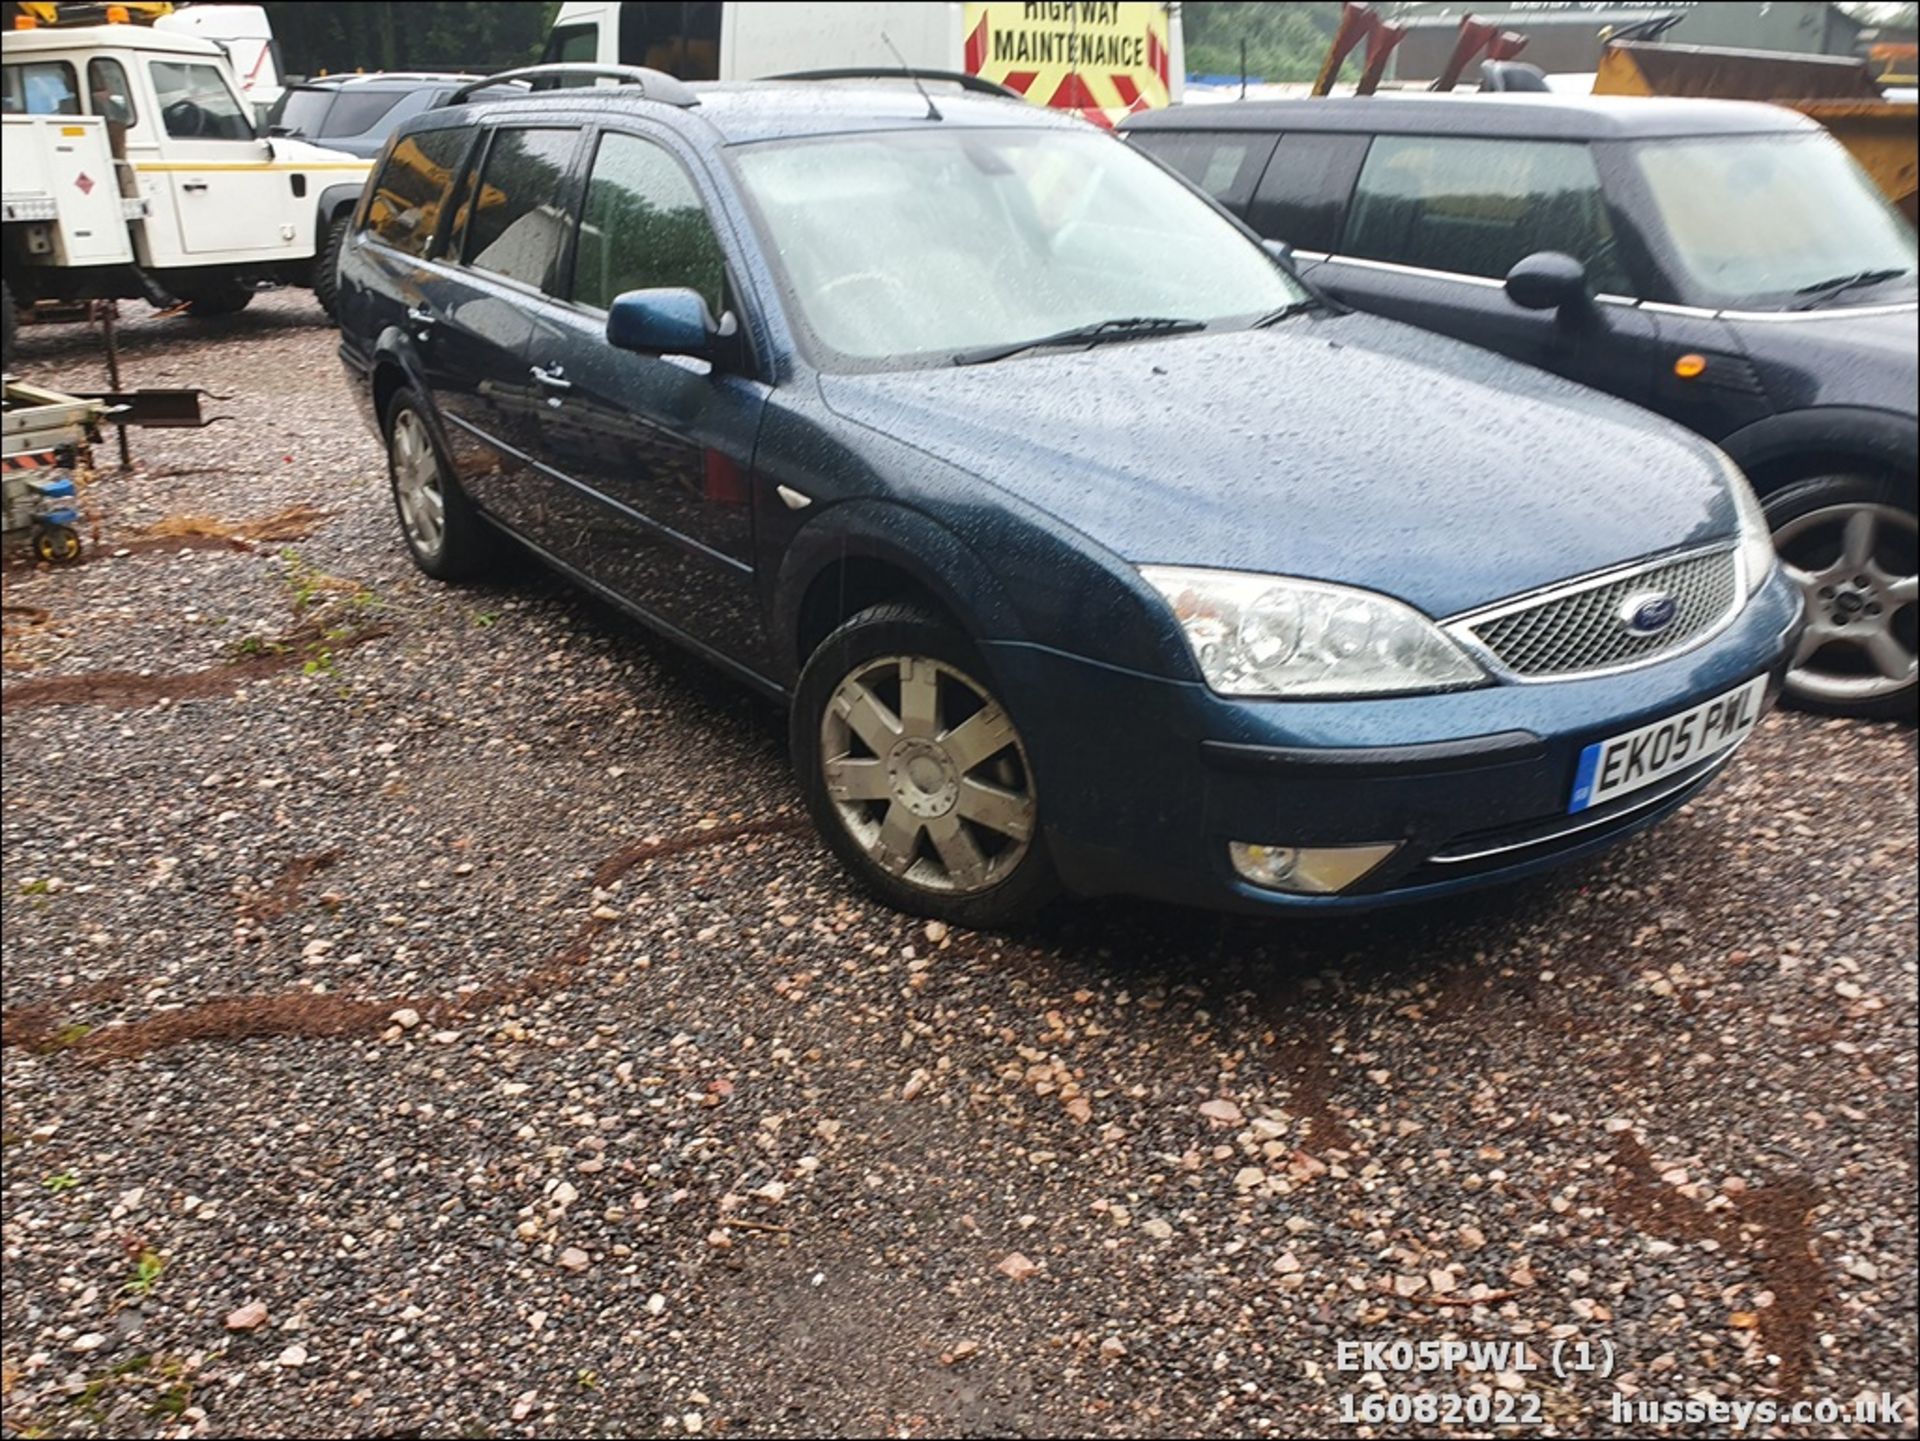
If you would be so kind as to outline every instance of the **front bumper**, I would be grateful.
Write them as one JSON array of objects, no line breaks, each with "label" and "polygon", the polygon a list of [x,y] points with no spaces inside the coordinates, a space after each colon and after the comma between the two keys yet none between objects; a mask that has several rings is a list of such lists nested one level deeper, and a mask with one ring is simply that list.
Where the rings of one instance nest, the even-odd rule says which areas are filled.
[{"label": "front bumper", "polygon": [[[1139,675],[1024,643],[987,646],[996,681],[1017,715],[1034,766],[1052,856],[1068,889],[1084,895],[1124,893],[1220,909],[1321,912],[1369,908],[1446,895],[1526,876],[1597,852],[1664,818],[1710,782],[1729,757],[1715,757],[1652,788],[1572,817],[1565,813],[1578,758],[1587,744],[1662,718],[1765,673],[1772,704],[1802,623],[1798,591],[1776,571],[1728,628],[1698,648],[1623,674],[1560,682],[1505,684],[1451,694],[1346,702],[1245,701],[1220,698],[1201,685]],[[1231,869],[1227,843],[1333,846],[1402,841],[1394,856],[1344,893],[1328,896],[1289,895],[1252,886]]]}]

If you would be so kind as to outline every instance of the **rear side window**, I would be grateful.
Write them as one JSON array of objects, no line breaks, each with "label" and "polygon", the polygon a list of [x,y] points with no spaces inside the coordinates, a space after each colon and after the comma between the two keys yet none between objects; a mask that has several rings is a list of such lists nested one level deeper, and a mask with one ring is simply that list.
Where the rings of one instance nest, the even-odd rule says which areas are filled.
[{"label": "rear side window", "polygon": [[1562,251],[1585,261],[1596,289],[1619,293],[1629,289],[1616,257],[1614,237],[1590,149],[1580,143],[1463,139],[1416,136],[1376,137],[1359,178],[1342,252],[1349,255],[1462,274],[1500,279],[1523,257],[1544,250]]},{"label": "rear side window", "polygon": [[452,175],[464,155],[472,132],[460,126],[420,132],[402,137],[393,146],[379,172],[368,205],[365,229],[381,242],[412,257],[426,255],[439,228]]},{"label": "rear side window", "polygon": [[1248,222],[1264,237],[1281,240],[1307,251],[1332,251],[1337,241],[1341,214],[1367,149],[1367,138],[1361,135],[1293,133],[1283,137],[1257,187],[1247,213]]},{"label": "rear side window", "polygon": [[589,181],[573,275],[572,298],[580,304],[603,310],[623,291],[659,287],[689,287],[700,293],[716,317],[724,311],[724,259],[697,190],[679,162],[658,144],[630,135],[608,132],[600,141]]},{"label": "rear side window", "polygon": [[1237,210],[1244,207],[1274,146],[1274,137],[1253,132],[1166,132],[1144,129],[1134,137],[1140,147],[1222,203]]},{"label": "rear side window", "polygon": [[335,101],[319,134],[328,137],[358,136],[365,133],[394,108],[407,92],[395,91],[358,91],[341,93]]},{"label": "rear side window", "polygon": [[73,67],[63,60],[26,63],[11,63],[4,66],[4,110],[6,114],[76,115],[80,113],[79,93]]},{"label": "rear side window", "polygon": [[468,265],[538,289],[549,289],[570,219],[563,208],[566,173],[579,136],[575,129],[500,129],[493,138],[479,182],[478,201],[467,224],[465,252]]},{"label": "rear side window", "polygon": [[228,86],[219,68],[214,65],[157,60],[150,62],[149,71],[164,128],[170,137],[180,139],[243,141],[255,139],[254,125],[234,92]]}]

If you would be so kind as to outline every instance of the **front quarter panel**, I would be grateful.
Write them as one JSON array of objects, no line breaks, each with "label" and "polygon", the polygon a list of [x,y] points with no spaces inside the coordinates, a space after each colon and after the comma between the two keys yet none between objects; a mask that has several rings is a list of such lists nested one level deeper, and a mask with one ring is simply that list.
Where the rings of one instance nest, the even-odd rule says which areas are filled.
[{"label": "front quarter panel", "polygon": [[[1041,510],[998,487],[913,446],[829,412],[805,382],[782,388],[770,403],[756,459],[761,574],[774,577],[768,598],[774,634],[796,638],[801,603],[816,576],[849,556],[881,560],[913,577],[956,616],[977,642],[1023,642],[1076,653],[1094,661],[1148,673],[1193,678],[1186,646],[1164,605],[1131,567]],[[782,489],[808,502],[797,510],[781,498]],[[795,672],[805,659],[790,647]]]}]

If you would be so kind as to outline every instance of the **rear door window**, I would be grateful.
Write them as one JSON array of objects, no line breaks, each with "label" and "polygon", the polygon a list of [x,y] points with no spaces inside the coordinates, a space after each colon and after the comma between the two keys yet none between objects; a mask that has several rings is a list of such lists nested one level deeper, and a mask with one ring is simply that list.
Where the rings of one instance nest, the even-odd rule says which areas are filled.
[{"label": "rear door window", "polygon": [[572,298],[576,303],[605,311],[622,291],[660,287],[688,287],[701,294],[716,317],[724,312],[724,257],[697,189],[678,161],[660,145],[633,135],[610,132],[601,137],[589,180],[573,273]]},{"label": "rear door window", "polygon": [[537,289],[551,288],[570,220],[566,207],[567,174],[581,133],[573,128],[515,128],[499,130],[493,137],[477,187],[478,200],[467,223],[464,251],[467,265]]},{"label": "rear door window", "polygon": [[1628,294],[1630,286],[1621,271],[1613,231],[1590,149],[1582,143],[1382,135],[1374,139],[1359,178],[1341,250],[1346,255],[1471,276],[1501,279],[1518,260],[1540,251],[1561,251],[1584,261],[1596,290]]},{"label": "rear door window", "polygon": [[1302,250],[1325,252],[1335,248],[1342,213],[1367,150],[1368,140],[1364,135],[1293,133],[1283,136],[1255,190],[1246,219],[1264,237],[1285,241]]},{"label": "rear door window", "polygon": [[449,185],[473,134],[468,128],[458,126],[409,134],[395,143],[374,181],[364,228],[379,241],[412,257],[427,255],[445,212]]},{"label": "rear door window", "polygon": [[1274,147],[1274,136],[1255,132],[1187,132],[1144,130],[1135,134],[1135,143],[1220,202],[1237,211],[1243,209]]}]

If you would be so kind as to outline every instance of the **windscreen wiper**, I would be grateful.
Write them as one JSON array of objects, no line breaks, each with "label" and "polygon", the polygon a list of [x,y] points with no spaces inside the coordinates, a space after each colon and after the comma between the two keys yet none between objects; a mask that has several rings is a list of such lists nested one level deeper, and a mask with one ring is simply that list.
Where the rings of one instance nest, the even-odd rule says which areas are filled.
[{"label": "windscreen wiper", "polygon": [[1132,317],[1106,320],[1090,325],[1074,327],[1046,336],[1005,345],[981,348],[956,354],[953,358],[954,365],[991,363],[1032,349],[1073,346],[1086,346],[1203,330],[1206,323],[1197,320],[1162,317]]},{"label": "windscreen wiper", "polygon": [[1799,288],[1794,294],[1805,298],[1795,309],[1810,309],[1822,302],[1849,290],[1899,278],[1911,272],[1906,266],[1869,270],[1837,276]]},{"label": "windscreen wiper", "polygon": [[1266,328],[1297,315],[1323,308],[1323,303],[1317,297],[1309,296],[1288,303],[1267,312],[1252,321],[1249,328]]}]

